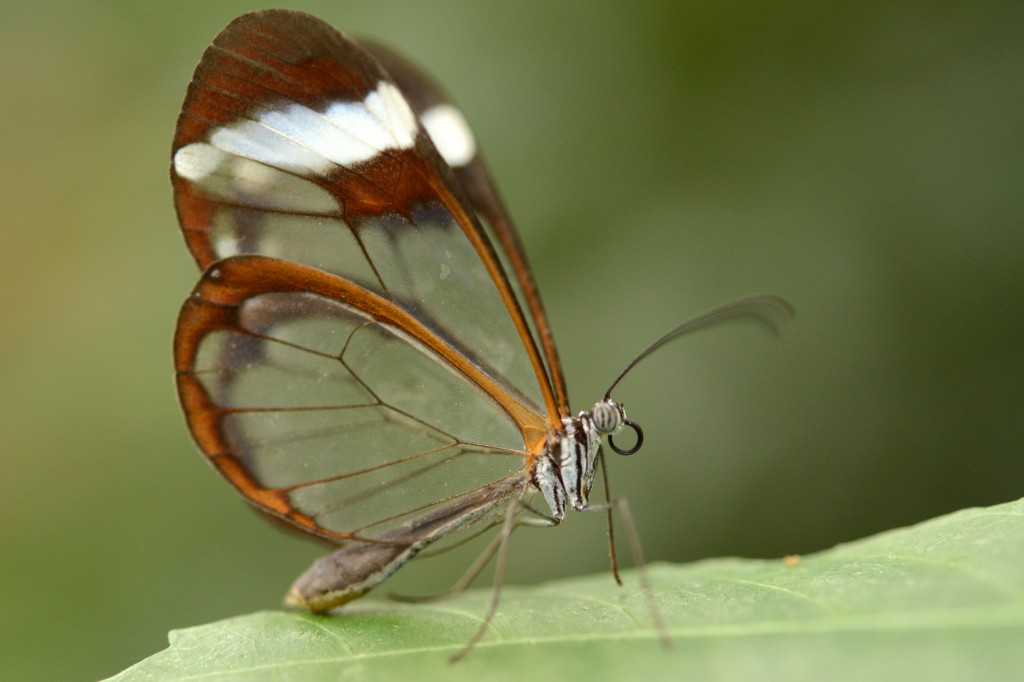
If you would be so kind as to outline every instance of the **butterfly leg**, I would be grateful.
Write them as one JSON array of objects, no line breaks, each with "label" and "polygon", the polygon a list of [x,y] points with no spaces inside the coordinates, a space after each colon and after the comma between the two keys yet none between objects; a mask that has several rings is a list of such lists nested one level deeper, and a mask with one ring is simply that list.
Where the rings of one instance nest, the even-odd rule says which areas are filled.
[{"label": "butterfly leg", "polygon": [[[606,512],[606,521],[610,566],[613,576],[617,584],[621,587],[623,583],[619,574],[617,557],[615,545],[613,515],[613,508],[609,505]],[[599,451],[598,458],[600,465],[605,499],[608,503],[613,499],[610,490],[609,478],[607,472],[607,467],[605,459]]]},{"label": "butterfly leg", "polygon": [[502,535],[496,535],[454,585],[448,590],[433,594],[419,596],[415,595],[404,595],[393,593],[389,593],[385,595],[387,599],[405,603],[428,603],[456,597],[464,592],[495,554],[502,540]]},{"label": "butterfly leg", "polygon": [[[479,628],[461,650],[449,659],[450,663],[458,662],[471,651],[487,631],[498,609],[506,564],[509,542],[512,533],[518,526],[547,526],[556,525],[556,520],[537,511],[519,498],[509,503],[505,513],[505,517],[500,534],[495,538],[496,546],[492,553],[496,554],[493,594],[490,606]],[[517,514],[524,509],[536,514],[537,518],[517,518]],[[485,559],[480,567],[487,563]]]},{"label": "butterfly leg", "polygon": [[[633,561],[638,571],[642,590],[644,594],[655,630],[658,632],[662,647],[666,649],[671,648],[671,641],[668,635],[667,630],[656,603],[647,573],[641,545],[638,532],[632,516],[628,502],[626,498],[615,498],[600,504],[591,504],[584,510],[590,512],[609,513],[614,510],[619,516],[629,544]],[[613,566],[615,568],[614,550],[612,548]],[[610,521],[609,515],[609,534],[611,542]]]},{"label": "butterfly leg", "polygon": [[[495,536],[451,588],[442,592],[426,595],[406,595],[394,593],[388,593],[384,595],[387,599],[403,603],[429,603],[457,597],[463,593],[473,582],[494,556],[502,542],[505,533],[501,532]],[[553,518],[540,512],[525,502],[519,499],[517,512],[523,510],[533,514],[538,518],[517,518],[510,533],[520,526],[547,527],[557,524]],[[497,524],[493,524],[465,540],[469,541],[492,528]],[[420,558],[425,558],[436,555],[423,552]],[[442,552],[464,543],[462,541],[453,546],[446,547]]]}]

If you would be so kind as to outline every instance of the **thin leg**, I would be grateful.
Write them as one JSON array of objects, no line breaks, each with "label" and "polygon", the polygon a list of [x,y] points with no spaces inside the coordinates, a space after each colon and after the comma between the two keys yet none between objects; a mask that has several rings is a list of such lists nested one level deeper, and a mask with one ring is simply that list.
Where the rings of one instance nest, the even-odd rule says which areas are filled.
[{"label": "thin leg", "polygon": [[387,599],[405,603],[428,603],[456,597],[463,593],[492,558],[502,542],[503,533],[495,536],[487,546],[459,579],[449,590],[431,595],[415,596],[390,593],[385,595]]},{"label": "thin leg", "polygon": [[[607,531],[610,563],[611,571],[615,580],[620,587],[623,585],[619,572],[614,538],[613,515],[613,510],[611,504],[608,504],[606,512],[607,520]],[[610,487],[605,458],[599,453],[605,498],[606,502],[610,503],[612,499],[610,492]]]},{"label": "thin leg", "polygon": [[498,538],[497,554],[494,578],[494,586],[490,608],[486,614],[481,625],[468,642],[461,650],[449,659],[449,663],[455,663],[463,659],[475,646],[487,631],[498,609],[506,564],[509,541],[512,533],[516,526],[516,513],[521,509],[517,499],[506,508],[505,519],[501,532]]},{"label": "thin leg", "polygon": [[671,649],[671,642],[665,625],[655,601],[648,577],[639,536],[626,498],[616,498],[602,504],[588,506],[586,511],[605,512],[610,512],[612,508],[617,509],[624,527],[634,563],[638,571],[642,590],[645,596],[654,627],[658,633],[663,649]]},{"label": "thin leg", "polygon": [[[503,540],[504,530],[493,538],[464,573],[449,590],[429,595],[404,595],[393,593],[387,593],[383,596],[390,600],[405,603],[429,603],[457,597],[463,593],[472,583],[494,555]],[[521,509],[537,515],[536,519],[522,518],[516,518],[510,533],[520,526],[548,527],[555,524],[554,519],[540,513],[520,499],[514,513]],[[482,531],[478,532],[467,538],[441,550],[443,552],[458,546],[477,537],[484,532],[493,528],[493,523]]]}]

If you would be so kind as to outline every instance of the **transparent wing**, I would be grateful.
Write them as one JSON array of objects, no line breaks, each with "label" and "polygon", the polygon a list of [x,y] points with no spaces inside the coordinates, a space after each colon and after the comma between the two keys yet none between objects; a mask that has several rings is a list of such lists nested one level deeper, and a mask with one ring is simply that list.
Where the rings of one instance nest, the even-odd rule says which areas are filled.
[{"label": "transparent wing", "polygon": [[205,53],[190,84],[174,140],[171,174],[180,222],[190,250],[206,273],[180,314],[175,349],[179,393],[195,440],[216,466],[254,505],[300,528],[332,539],[374,537],[398,522],[512,476],[525,476],[525,463],[540,450],[549,429],[559,424],[564,390],[557,399],[531,323],[461,183],[436,150],[401,91],[365,50],[321,21],[302,13],[274,10],[242,16],[224,30]]},{"label": "transparent wing", "polygon": [[497,250],[506,271],[513,274],[516,295],[522,307],[528,311],[532,331],[542,344],[549,376],[562,417],[569,416],[567,389],[553,337],[522,242],[487,167],[483,155],[465,118],[448,93],[430,76],[406,58],[387,47],[368,41],[361,41],[363,46],[378,60],[398,86],[451,169],[492,240],[502,247]]},{"label": "transparent wing", "polygon": [[222,261],[208,271],[182,309],[175,344],[178,387],[193,434],[208,457],[243,494],[265,510],[308,531],[333,539],[374,537],[403,519],[508,477],[521,476],[527,441],[544,434],[544,420],[444,342],[433,331],[385,298],[342,278],[288,261],[242,256]]},{"label": "transparent wing", "polygon": [[205,53],[190,85],[175,137],[171,172],[179,218],[190,249],[203,269],[220,258],[241,254],[259,254],[306,264],[349,279],[409,311],[506,389],[525,398],[556,427],[561,418],[543,357],[498,256],[455,175],[438,154],[400,90],[368,52],[320,20],[301,13],[275,10],[245,15],[231,23]]}]

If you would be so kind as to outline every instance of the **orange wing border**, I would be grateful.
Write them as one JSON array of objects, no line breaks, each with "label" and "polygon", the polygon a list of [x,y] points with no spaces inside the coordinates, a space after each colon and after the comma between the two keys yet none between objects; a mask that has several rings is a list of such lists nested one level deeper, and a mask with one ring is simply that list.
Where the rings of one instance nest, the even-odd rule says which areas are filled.
[{"label": "orange wing border", "polygon": [[[266,10],[239,16],[220,32],[200,60],[185,98],[175,134],[172,155],[187,144],[203,139],[209,130],[244,116],[246,111],[276,97],[299,102],[320,102],[364,96],[381,81],[395,82],[374,52],[316,17],[292,10]],[[408,216],[413,201],[423,200],[425,190],[452,215],[483,262],[509,313],[529,358],[544,401],[548,428],[557,431],[568,412],[566,389],[550,329],[518,236],[479,158],[468,169],[451,169],[442,159],[422,129],[413,148],[401,154],[390,153],[388,158],[404,168],[401,188],[393,197],[393,211]],[[212,266],[216,258],[208,227],[217,203],[177,175],[172,164],[171,173],[179,219],[189,248],[201,269]],[[536,327],[544,357],[491,240],[474,213],[476,207],[490,222],[519,282]],[[325,186],[348,206],[360,205],[361,192],[343,187],[352,174],[343,173]],[[405,89],[435,88],[427,77],[418,74],[415,88],[400,77],[399,87],[415,108],[417,97]],[[369,164],[359,174],[367,181],[388,164]],[[364,202],[374,206],[377,196]]]},{"label": "orange wing border", "polygon": [[313,518],[297,509],[288,499],[286,491],[262,486],[232,451],[224,436],[220,421],[238,409],[218,406],[193,371],[203,338],[214,331],[243,331],[238,319],[238,309],[247,299],[264,294],[300,292],[318,295],[353,308],[426,349],[438,359],[490,397],[519,429],[525,445],[526,467],[542,451],[548,432],[547,424],[541,416],[454,349],[416,318],[389,300],[346,279],[309,266],[261,256],[236,256],[216,263],[207,271],[181,309],[174,344],[176,383],[187,421],[196,443],[215,467],[249,501],[269,514],[316,535],[334,540],[353,538],[352,534],[335,532],[323,527]]}]

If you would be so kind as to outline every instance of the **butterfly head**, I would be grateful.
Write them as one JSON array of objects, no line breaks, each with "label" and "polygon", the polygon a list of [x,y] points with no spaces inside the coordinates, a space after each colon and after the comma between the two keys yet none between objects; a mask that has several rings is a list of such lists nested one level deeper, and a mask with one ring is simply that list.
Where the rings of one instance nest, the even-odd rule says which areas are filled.
[{"label": "butterfly head", "polygon": [[[606,398],[595,404],[590,413],[595,427],[600,435],[608,435],[610,449],[621,455],[631,455],[639,450],[643,442],[643,433],[638,424],[627,418],[623,406],[610,398]],[[634,431],[636,438],[635,444],[630,448],[621,448],[614,443],[613,436],[619,433],[623,426],[628,426]]]}]

